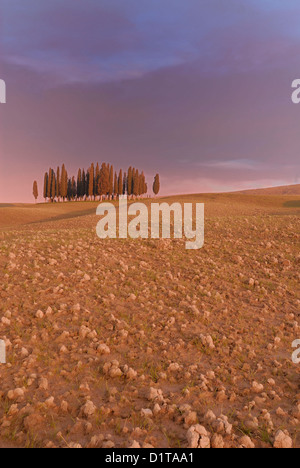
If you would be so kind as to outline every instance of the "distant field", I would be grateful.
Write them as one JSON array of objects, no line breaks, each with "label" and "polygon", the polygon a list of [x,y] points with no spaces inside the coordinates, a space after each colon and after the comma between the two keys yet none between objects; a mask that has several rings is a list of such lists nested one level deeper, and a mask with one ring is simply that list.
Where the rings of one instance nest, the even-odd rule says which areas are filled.
[{"label": "distant field", "polygon": [[295,184],[297,185],[282,186],[269,188],[259,189],[255,189],[239,192],[240,193],[248,194],[263,195],[290,195],[294,196],[295,195],[300,196],[300,184]]},{"label": "distant field", "polygon": [[[210,217],[237,216],[264,214],[280,214],[285,215],[298,214],[300,206],[300,195],[265,195],[258,191],[257,194],[252,192],[220,194],[206,194],[184,195],[142,200],[147,204],[154,202],[158,202],[205,203],[206,216]],[[95,214],[99,201],[94,202],[84,202],[32,204],[28,204],[0,205],[0,229],[9,229],[41,222],[50,222],[59,221],[87,216]]]},{"label": "distant field", "polygon": [[78,216],[87,215],[94,213],[98,204],[97,202],[72,202],[70,203],[55,203],[51,204],[46,203],[42,204],[26,204],[0,205],[0,228],[13,228],[39,222],[44,222],[48,220],[63,219],[73,218]]}]

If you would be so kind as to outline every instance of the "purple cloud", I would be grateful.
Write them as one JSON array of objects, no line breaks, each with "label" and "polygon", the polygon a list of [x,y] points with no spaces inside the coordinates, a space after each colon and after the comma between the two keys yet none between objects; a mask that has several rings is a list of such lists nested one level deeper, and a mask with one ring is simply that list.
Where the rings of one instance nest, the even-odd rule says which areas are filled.
[{"label": "purple cloud", "polygon": [[93,161],[108,160],[116,166],[126,168],[130,163],[143,167],[150,178],[157,170],[161,173],[165,193],[184,189],[190,192],[235,188],[256,185],[297,182],[299,175],[299,134],[298,127],[300,107],[291,104],[290,89],[292,80],[298,77],[298,51],[300,38],[295,18],[300,8],[295,2],[251,2],[251,6],[232,0],[225,3],[216,0],[183,2],[162,0],[151,7],[143,1],[79,2],[70,1],[36,2],[29,0],[21,16],[15,6],[5,0],[2,7],[4,22],[0,63],[0,76],[6,80],[8,87],[8,104],[1,108],[1,201],[15,199],[12,176],[20,188],[18,198],[30,197],[33,177],[40,179],[46,168],[66,162],[70,172]]}]

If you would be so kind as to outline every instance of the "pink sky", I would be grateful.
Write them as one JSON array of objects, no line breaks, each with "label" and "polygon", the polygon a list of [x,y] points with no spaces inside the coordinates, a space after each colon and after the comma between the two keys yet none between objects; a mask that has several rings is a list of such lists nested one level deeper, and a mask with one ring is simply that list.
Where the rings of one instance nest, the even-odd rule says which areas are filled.
[{"label": "pink sky", "polygon": [[300,38],[298,22],[300,6],[292,0],[284,2],[254,1],[242,8],[240,1],[230,0],[225,5],[221,0],[180,2],[176,0],[154,0],[152,4],[133,0],[129,2],[88,0],[83,3],[58,0],[39,2],[11,2],[3,0],[0,7],[1,24],[0,77],[7,82],[7,104],[0,106],[0,202],[32,202],[32,182],[37,179],[41,194],[44,171],[65,163],[70,174],[76,174],[78,167],[88,167],[91,162],[111,162],[117,170],[131,165],[144,169],[150,186],[156,171],[161,174],[162,194],[234,190],[296,183],[300,182],[299,158],[300,142],[300,107],[291,103],[291,82],[300,76],[298,54]]}]

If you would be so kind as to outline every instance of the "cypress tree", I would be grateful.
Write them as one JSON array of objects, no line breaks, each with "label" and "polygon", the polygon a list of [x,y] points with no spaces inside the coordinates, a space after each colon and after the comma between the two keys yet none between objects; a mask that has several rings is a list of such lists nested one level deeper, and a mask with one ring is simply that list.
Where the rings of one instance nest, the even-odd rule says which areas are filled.
[{"label": "cypress tree", "polygon": [[106,163],[102,163],[100,171],[99,184],[99,192],[102,200],[103,195],[106,196],[109,190],[109,174],[108,165],[107,167]]},{"label": "cypress tree", "polygon": [[142,174],[139,174],[139,178],[138,189],[138,193],[139,191],[138,195],[141,196],[142,194],[143,187],[142,182]]},{"label": "cypress tree", "polygon": [[135,197],[139,195],[139,174],[138,170],[134,170],[133,187],[133,194]]},{"label": "cypress tree", "polygon": [[96,166],[95,177],[95,194],[96,196],[100,196],[99,189],[99,183],[100,171],[99,164],[98,162]]},{"label": "cypress tree", "polygon": [[56,184],[56,196],[58,200],[60,199],[61,195],[61,190],[60,173],[60,169],[61,168],[57,167]]},{"label": "cypress tree", "polygon": [[56,177],[54,172],[52,169],[51,189],[51,201],[53,201],[55,199],[56,195]]},{"label": "cypress tree", "polygon": [[86,200],[88,199],[89,193],[89,182],[90,174],[88,169],[86,175],[85,191]]},{"label": "cypress tree", "polygon": [[77,179],[77,189],[76,193],[77,199],[80,199],[81,197],[82,186],[81,188],[82,180],[81,169],[78,170]]},{"label": "cypress tree", "polygon": [[123,179],[123,195],[126,195],[128,193],[127,184],[127,179],[128,181],[127,176],[125,171]]},{"label": "cypress tree", "polygon": [[52,174],[53,172],[51,168],[49,170],[48,179],[47,196],[47,198],[51,198],[52,182]]},{"label": "cypress tree", "polygon": [[94,195],[94,164],[92,163],[90,168],[89,171],[89,182],[88,191],[88,195],[90,198],[91,201]]},{"label": "cypress tree", "polygon": [[134,182],[136,170],[133,166],[132,171],[132,177],[131,190],[131,194],[134,195]]},{"label": "cypress tree", "polygon": [[140,178],[140,195],[144,195],[146,192],[146,185],[144,172],[142,171]]},{"label": "cypress tree", "polygon": [[65,168],[64,164],[62,165],[61,174],[60,188],[62,200],[64,201],[64,194],[65,190],[64,185],[64,180]]},{"label": "cypress tree", "polygon": [[120,197],[123,193],[123,179],[122,170],[121,168],[119,172],[118,183],[118,194]]},{"label": "cypress tree", "polygon": [[68,178],[67,185],[67,198],[70,202],[71,199],[72,193],[72,182],[70,178]]},{"label": "cypress tree", "polygon": [[117,174],[115,171],[114,178],[114,189],[113,191],[114,195],[114,199],[117,198],[118,194],[118,179]]},{"label": "cypress tree", "polygon": [[156,174],[155,179],[154,177],[153,190],[153,191],[156,196],[159,192],[160,188],[160,183],[159,174]]},{"label": "cypress tree", "polygon": [[66,189],[65,194],[66,192],[66,196],[67,198],[68,184],[68,173],[66,169],[65,174],[65,183],[64,181]]},{"label": "cypress tree", "polygon": [[61,187],[60,192],[61,190],[61,196],[63,199],[63,201],[67,198],[68,194],[68,176],[64,163],[62,167],[61,178]]},{"label": "cypress tree", "polygon": [[130,197],[132,195],[133,183],[133,174],[131,166],[130,166],[128,170],[127,183],[127,188],[128,196]]},{"label": "cypress tree", "polygon": [[110,165],[108,162],[106,165],[108,176],[108,180],[107,191],[106,195],[109,195],[110,185]]},{"label": "cypress tree", "polygon": [[35,203],[38,197],[38,186],[37,181],[34,181],[33,186],[33,195],[35,199]]},{"label": "cypress tree", "polygon": [[107,196],[109,195],[110,185],[110,166],[109,164],[105,164],[105,195]]},{"label": "cypress tree", "polygon": [[43,193],[45,201],[46,202],[48,190],[48,173],[46,172],[44,176],[44,188]]},{"label": "cypress tree", "polygon": [[72,179],[71,192],[72,200],[75,200],[77,193],[77,189],[75,177],[73,175]]},{"label": "cypress tree", "polygon": [[[103,162],[100,169],[98,162],[95,166],[93,162],[86,173],[84,169],[78,169],[77,176],[69,177],[64,164],[55,171],[51,168],[44,175],[44,188],[43,193],[45,201],[48,199],[52,201],[57,198],[58,201],[73,200],[78,200],[88,198],[91,200],[96,199],[96,196],[104,197],[114,198],[127,193],[129,197],[138,197],[147,193],[147,186],[144,172],[139,173],[139,170],[131,166],[129,168],[127,174],[120,169],[119,174],[114,170],[114,166]],[[156,174],[153,185],[153,190],[156,196],[159,192],[160,188],[159,174]]]},{"label": "cypress tree", "polygon": [[112,164],[109,169],[109,191],[108,189],[109,197],[111,198],[113,193],[113,189],[114,175],[114,169]]},{"label": "cypress tree", "polygon": [[86,179],[86,176],[84,168],[82,171],[82,177],[81,192],[81,196],[83,200],[85,196]]}]

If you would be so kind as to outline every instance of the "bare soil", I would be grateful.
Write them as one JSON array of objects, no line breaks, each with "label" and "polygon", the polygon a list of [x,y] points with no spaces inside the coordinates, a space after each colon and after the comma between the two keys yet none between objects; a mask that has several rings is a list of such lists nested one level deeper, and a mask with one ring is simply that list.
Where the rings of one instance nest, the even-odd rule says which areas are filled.
[{"label": "bare soil", "polygon": [[0,365],[0,446],[39,447],[184,447],[192,446],[245,447],[300,446],[300,366],[292,363],[292,341],[300,339],[299,252],[300,224],[299,195],[208,194],[160,199],[159,201],[206,202],[206,236],[204,248],[198,251],[185,251],[184,240],[100,240],[96,235],[96,203],[0,206],[0,336],[7,344],[7,365]]}]

